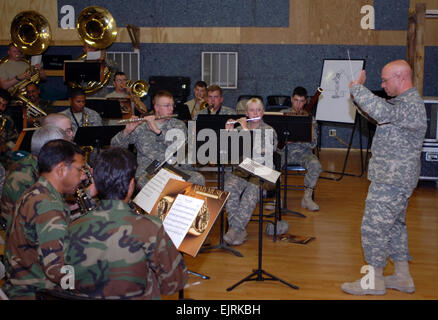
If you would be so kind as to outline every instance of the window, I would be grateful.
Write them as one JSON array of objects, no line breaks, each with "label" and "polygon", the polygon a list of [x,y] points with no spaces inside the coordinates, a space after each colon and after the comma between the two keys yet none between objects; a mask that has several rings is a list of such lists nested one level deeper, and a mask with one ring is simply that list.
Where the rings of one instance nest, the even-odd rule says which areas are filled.
[{"label": "window", "polygon": [[[115,61],[119,67],[120,71],[124,72],[129,80],[135,81],[140,79],[140,54],[136,52],[106,52],[106,58]],[[112,80],[108,86],[112,86]]]},{"label": "window", "polygon": [[202,80],[206,82],[209,85],[218,85],[224,89],[237,89],[238,60],[238,52],[202,52]]}]

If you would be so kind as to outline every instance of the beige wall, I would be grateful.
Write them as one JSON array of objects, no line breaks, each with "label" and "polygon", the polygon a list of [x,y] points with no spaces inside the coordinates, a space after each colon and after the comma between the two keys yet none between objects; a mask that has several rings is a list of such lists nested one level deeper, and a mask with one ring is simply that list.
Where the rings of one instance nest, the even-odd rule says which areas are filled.
[{"label": "beige wall", "polygon": [[[200,28],[141,28],[141,42],[148,43],[206,43],[237,44],[241,43],[250,44],[323,44],[372,45],[406,45],[406,31],[384,31],[362,30],[360,24],[362,16],[360,10],[363,5],[373,4],[373,0],[290,0],[290,28],[257,28],[253,27],[231,28],[210,27]],[[52,45],[81,45],[75,30],[63,30],[58,27],[58,9],[56,0],[0,0],[0,16],[2,23],[0,27],[0,44],[4,45],[8,43],[10,38],[9,33],[10,25],[13,18],[19,12],[30,9],[36,10],[47,18],[52,28]],[[425,46],[438,46],[438,19],[426,19]],[[438,0],[411,0],[411,7],[415,7],[415,3],[426,2],[428,9],[438,9]],[[131,42],[126,28],[119,28],[118,42]]]}]

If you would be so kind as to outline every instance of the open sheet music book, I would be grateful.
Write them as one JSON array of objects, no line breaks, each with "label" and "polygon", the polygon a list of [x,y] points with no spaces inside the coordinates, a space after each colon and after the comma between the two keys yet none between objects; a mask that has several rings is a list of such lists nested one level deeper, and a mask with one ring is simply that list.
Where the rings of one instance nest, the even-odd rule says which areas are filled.
[{"label": "open sheet music book", "polygon": [[160,217],[163,221],[164,228],[177,249],[194,257],[196,256],[214,224],[225,203],[229,196],[229,192],[222,191],[214,188],[206,187],[187,182],[175,174],[165,169],[161,169],[143,188],[133,201],[137,205],[149,214]]},{"label": "open sheet music book", "polygon": [[281,173],[278,171],[274,170],[255,161],[249,158],[245,158],[239,165],[239,168],[243,169],[245,171],[249,172],[249,173],[262,179],[272,183],[275,184],[279,177]]}]

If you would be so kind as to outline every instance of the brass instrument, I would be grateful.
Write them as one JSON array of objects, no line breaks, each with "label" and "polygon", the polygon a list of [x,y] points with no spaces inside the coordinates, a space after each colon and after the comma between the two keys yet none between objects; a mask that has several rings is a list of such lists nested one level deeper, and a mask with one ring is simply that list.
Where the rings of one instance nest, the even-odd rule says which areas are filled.
[{"label": "brass instrument", "polygon": [[138,80],[136,81],[130,80],[127,81],[127,86],[131,88],[132,91],[137,97],[142,98],[147,95],[149,88],[149,87],[148,83],[144,80]]},{"label": "brass instrument", "polygon": [[[200,210],[200,211],[193,222],[188,232],[190,234],[194,236],[198,236],[202,234],[207,228],[208,223],[210,218],[210,216],[206,201],[205,200]],[[157,205],[157,215],[163,222],[166,217],[173,203],[176,198],[171,196],[165,196],[161,198]]]},{"label": "brass instrument", "polygon": [[0,134],[2,134],[5,129],[6,125],[7,119],[3,114],[0,114]]},{"label": "brass instrument", "polygon": [[[48,47],[51,39],[51,35],[50,26],[46,18],[40,14],[34,11],[25,11],[16,15],[12,21],[10,30],[12,43],[24,54],[31,55],[38,55],[45,51]],[[27,108],[27,115],[33,118],[40,118],[47,115],[46,113],[25,97],[26,86],[30,83],[39,83],[40,79],[39,70],[30,65],[29,61],[25,59],[22,60],[29,64],[28,70],[31,74],[31,78],[22,80],[9,89],[10,94],[24,103]],[[5,62],[9,59],[2,59],[2,62]]]},{"label": "brass instrument", "polygon": [[89,116],[84,110],[83,113],[83,120],[82,127],[88,127],[89,123]]},{"label": "brass instrument", "polygon": [[[88,45],[96,49],[104,49],[111,45],[116,39],[118,32],[116,22],[111,14],[104,8],[97,6],[90,6],[82,10],[77,19],[76,29],[81,40]],[[98,91],[106,85],[112,77],[113,70],[105,64],[103,80],[101,82],[97,81],[91,81],[83,85],[79,83],[68,83],[72,88],[78,87],[84,90],[87,95],[96,93]],[[86,59],[86,52],[77,59],[82,60]]]},{"label": "brass instrument", "polygon": [[205,102],[202,102],[200,106],[200,110],[202,110],[206,108],[210,107],[207,101],[203,101]]},{"label": "brass instrument", "polygon": [[86,180],[82,181],[76,191],[76,201],[79,207],[80,213],[84,214],[96,208],[97,206],[96,202],[92,198],[87,195],[86,189],[92,182],[92,175],[90,170],[88,164],[86,164],[86,168],[85,173],[87,177]]},{"label": "brass instrument", "polygon": [[[132,118],[130,119],[124,119],[117,122],[120,124],[125,124],[139,122],[144,121],[148,121],[144,118]],[[173,115],[163,116],[155,117],[154,121],[155,120],[158,120],[169,119],[178,117],[178,115],[176,114],[171,114]]]}]

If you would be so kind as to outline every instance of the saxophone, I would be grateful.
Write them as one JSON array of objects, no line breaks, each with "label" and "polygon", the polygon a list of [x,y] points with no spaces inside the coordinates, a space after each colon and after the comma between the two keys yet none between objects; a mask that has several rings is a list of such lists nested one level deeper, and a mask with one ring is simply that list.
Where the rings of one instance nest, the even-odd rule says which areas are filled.
[{"label": "saxophone", "polygon": [[0,114],[0,136],[4,131],[6,126],[7,118],[2,114]]},{"label": "saxophone", "polygon": [[87,127],[89,124],[89,116],[84,110],[83,112],[83,122],[82,126],[85,127]]}]

